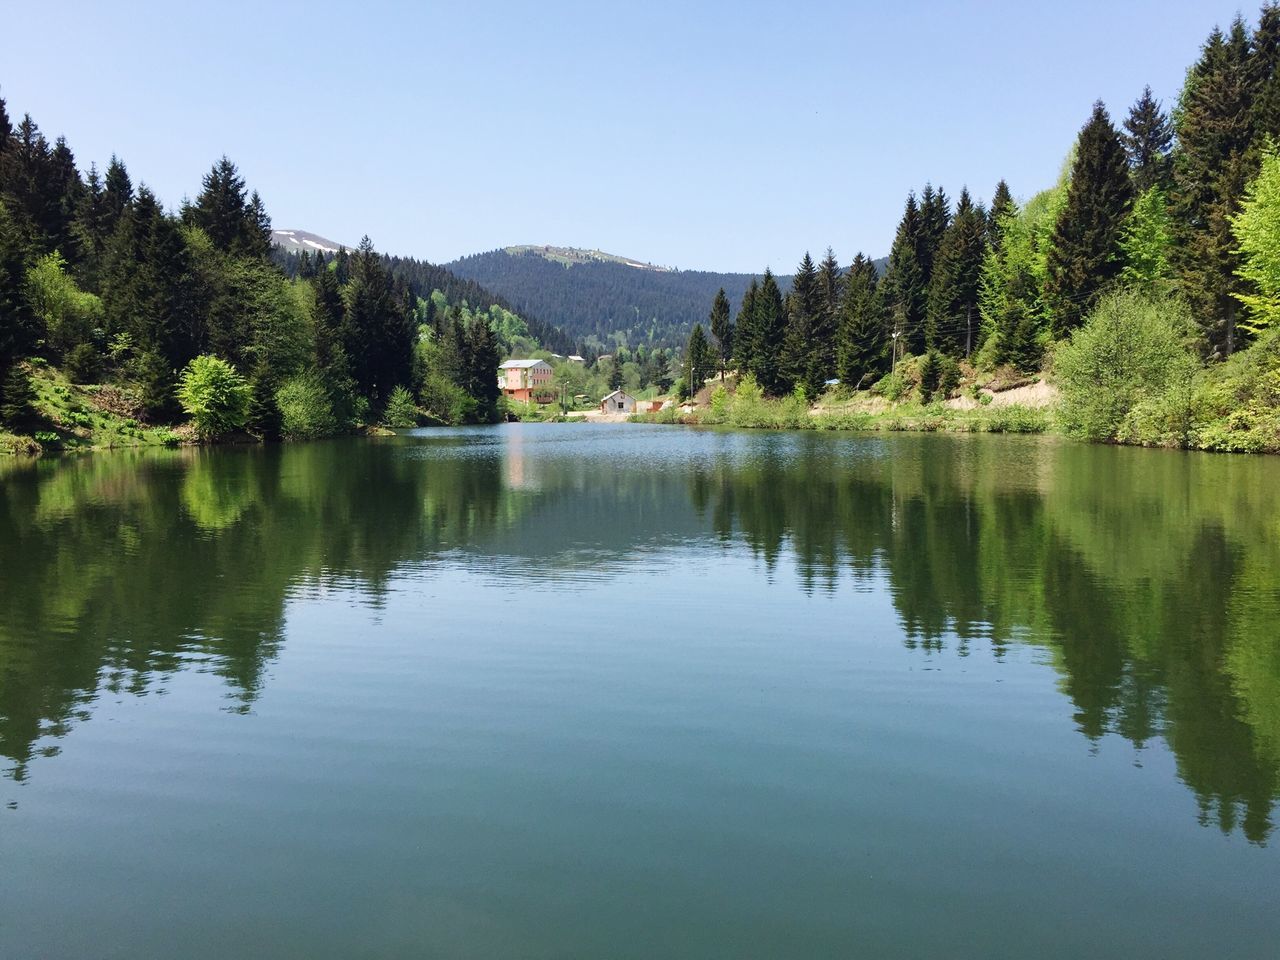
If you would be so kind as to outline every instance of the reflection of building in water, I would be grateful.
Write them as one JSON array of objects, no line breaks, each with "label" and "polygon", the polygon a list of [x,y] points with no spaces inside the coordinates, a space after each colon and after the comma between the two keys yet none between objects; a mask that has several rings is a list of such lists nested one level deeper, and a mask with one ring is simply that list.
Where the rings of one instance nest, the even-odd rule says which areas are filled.
[{"label": "reflection of building in water", "polygon": [[521,430],[508,430],[504,450],[504,476],[506,488],[516,490],[537,490],[540,486],[528,457],[525,447],[527,440]]}]

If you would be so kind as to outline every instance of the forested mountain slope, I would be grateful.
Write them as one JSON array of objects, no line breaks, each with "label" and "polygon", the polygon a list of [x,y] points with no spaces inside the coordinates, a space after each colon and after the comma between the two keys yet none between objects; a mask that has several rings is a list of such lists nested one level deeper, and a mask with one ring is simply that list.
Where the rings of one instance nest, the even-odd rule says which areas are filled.
[{"label": "forested mountain slope", "polygon": [[621,340],[630,345],[675,346],[683,344],[693,324],[707,320],[707,306],[722,287],[734,305],[740,303],[754,275],[742,273],[724,273],[663,268],[595,251],[553,247],[513,247],[465,257],[446,265],[454,274],[474,281],[510,302],[518,314],[536,316],[559,327],[571,338],[598,349],[610,350]]}]

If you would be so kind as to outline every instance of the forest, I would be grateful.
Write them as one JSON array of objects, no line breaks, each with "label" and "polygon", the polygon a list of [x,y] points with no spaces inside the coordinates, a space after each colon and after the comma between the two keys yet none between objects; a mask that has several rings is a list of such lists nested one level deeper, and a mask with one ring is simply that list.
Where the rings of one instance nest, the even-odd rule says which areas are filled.
[{"label": "forest", "polygon": [[29,114],[15,124],[0,98],[0,426],[7,428],[8,446],[66,446],[97,439],[111,445],[236,435],[266,439],[301,439],[340,433],[368,424],[411,425],[423,419],[441,422],[492,421],[500,415],[496,376],[502,338],[534,348],[542,336],[557,344],[558,331],[535,321],[532,327],[480,288],[430,264],[378,254],[366,236],[356,251],[290,257],[272,249],[266,205],[225,156],[211,166],[196,197],[172,212],[113,155],[104,173],[91,163],[83,176],[65,137],[50,143]]},{"label": "forest", "polygon": [[765,395],[807,401],[868,389],[888,399],[937,403],[998,376],[1008,381],[1027,375],[1049,377],[1061,392],[1058,415],[1065,432],[1090,440],[1223,450],[1280,451],[1280,84],[1280,7],[1268,3],[1253,28],[1242,18],[1211,32],[1172,109],[1146,88],[1118,124],[1102,102],[1095,103],[1069,152],[1057,184],[1019,203],[1002,179],[984,205],[963,188],[955,200],[933,184],[907,196],[886,268],[881,272],[860,252],[846,267],[829,248],[819,263],[806,253],[788,284],[767,271],[732,304],[723,289],[713,299],[707,327],[695,325],[686,344],[682,390],[689,395],[717,370],[734,369]]},{"label": "forest", "polygon": [[450,272],[471,279],[508,300],[519,314],[549,318],[579,345],[575,351],[585,356],[612,352],[617,347],[673,348],[681,346],[713,294],[721,287],[739,299],[753,278],[748,274],[646,269],[615,262],[587,262],[568,265],[532,252],[497,250],[465,257],[447,265]]}]

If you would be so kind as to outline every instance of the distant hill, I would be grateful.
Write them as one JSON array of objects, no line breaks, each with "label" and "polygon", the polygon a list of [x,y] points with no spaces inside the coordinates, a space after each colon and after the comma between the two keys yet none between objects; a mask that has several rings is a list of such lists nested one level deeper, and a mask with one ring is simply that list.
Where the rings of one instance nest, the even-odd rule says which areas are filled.
[{"label": "distant hill", "polygon": [[510,302],[517,312],[534,314],[561,328],[569,337],[598,348],[611,348],[620,333],[629,345],[682,346],[694,322],[705,321],[716,292],[723,286],[736,309],[754,275],[676,270],[598,251],[559,247],[518,246],[465,257],[446,265],[456,275],[472,280]]},{"label": "distant hill", "polygon": [[[429,299],[433,291],[440,291],[451,305],[467,304],[470,309],[483,311],[495,306],[520,314],[530,334],[543,348],[565,354],[578,352],[578,343],[553,324],[546,323],[535,315],[514,309],[505,299],[472,280],[458,275],[446,267],[411,258],[382,254],[383,260],[392,276],[403,283],[418,297]],[[296,276],[301,252],[334,254],[343,246],[318,235],[303,230],[273,230],[274,260],[290,276]]]},{"label": "distant hill", "polygon": [[[695,322],[705,322],[717,290],[724,288],[735,312],[755,274],[680,270],[593,250],[566,247],[523,245],[472,255],[446,265],[458,277],[470,279],[509,302],[518,313],[537,316],[563,330],[568,337],[599,348],[610,348],[620,333],[629,345],[682,346]],[[785,290],[790,278],[778,277]]]},{"label": "distant hill", "polygon": [[291,253],[311,252],[322,251],[328,254],[337,252],[339,248],[344,246],[349,250],[353,250],[354,246],[341,244],[304,230],[288,230],[272,229],[272,240],[274,244]]}]

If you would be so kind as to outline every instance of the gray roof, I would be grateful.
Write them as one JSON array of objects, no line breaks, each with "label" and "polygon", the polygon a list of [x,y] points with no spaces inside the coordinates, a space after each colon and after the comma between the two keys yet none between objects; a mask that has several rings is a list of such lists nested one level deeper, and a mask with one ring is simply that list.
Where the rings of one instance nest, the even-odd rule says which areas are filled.
[{"label": "gray roof", "polygon": [[549,366],[545,360],[537,359],[523,359],[521,360],[509,360],[500,365],[499,369],[514,369],[530,368],[539,364],[544,364]]}]

